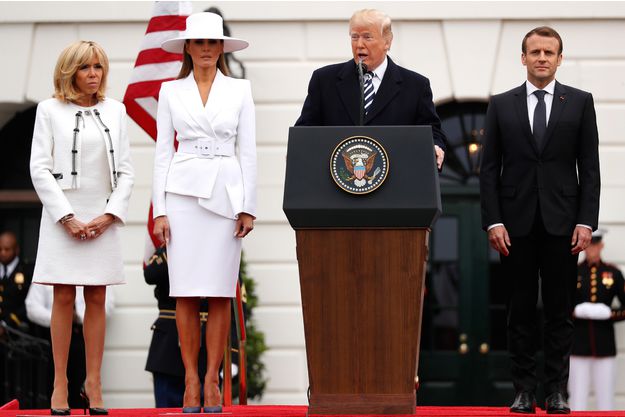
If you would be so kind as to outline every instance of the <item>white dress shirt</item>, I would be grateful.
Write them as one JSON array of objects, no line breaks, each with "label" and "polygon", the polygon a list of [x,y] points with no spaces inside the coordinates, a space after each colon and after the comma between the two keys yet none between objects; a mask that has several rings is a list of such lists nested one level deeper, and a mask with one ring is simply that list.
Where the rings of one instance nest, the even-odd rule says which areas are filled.
[{"label": "white dress shirt", "polygon": [[373,82],[374,93],[378,94],[377,93],[380,86],[385,73],[388,66],[388,59],[386,56],[383,61],[377,68],[368,70],[373,73],[372,84]]},{"label": "white dress shirt", "polygon": [[0,263],[0,280],[4,279],[5,275],[7,277],[11,275],[17,266],[19,262],[19,257],[16,256],[9,264],[5,265]]}]

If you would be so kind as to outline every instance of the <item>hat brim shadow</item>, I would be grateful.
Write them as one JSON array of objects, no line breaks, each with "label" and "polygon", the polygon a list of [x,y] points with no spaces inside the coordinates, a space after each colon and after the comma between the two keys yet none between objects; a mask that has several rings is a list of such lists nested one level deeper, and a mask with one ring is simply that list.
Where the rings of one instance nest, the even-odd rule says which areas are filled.
[{"label": "hat brim shadow", "polygon": [[[229,53],[239,51],[244,49],[248,47],[249,43],[243,39],[232,38],[224,36],[216,39],[223,39],[224,43],[224,53]],[[185,41],[191,38],[181,37],[165,40],[161,45],[162,49],[168,52],[181,54],[183,53],[184,45]]]}]

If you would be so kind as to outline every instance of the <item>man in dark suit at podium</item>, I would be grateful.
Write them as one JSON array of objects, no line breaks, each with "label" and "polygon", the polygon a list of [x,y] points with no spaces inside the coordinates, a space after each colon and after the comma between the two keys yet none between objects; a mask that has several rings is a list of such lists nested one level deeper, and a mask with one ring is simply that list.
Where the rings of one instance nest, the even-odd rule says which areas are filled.
[{"label": "man in dark suit at podium", "polygon": [[350,20],[349,29],[353,58],[346,62],[327,66],[314,71],[309,84],[308,93],[300,116],[296,122],[295,126],[351,126],[360,124],[361,98],[358,67],[357,63],[361,60],[365,66],[364,89],[365,93],[363,125],[375,126],[388,125],[431,125],[438,168],[442,166],[446,140],[432,100],[432,93],[428,79],[417,73],[398,66],[387,55],[393,39],[390,17],[381,11],[369,9],[364,9],[354,13]]},{"label": "man in dark suit at podium", "polygon": [[565,398],[574,330],[572,316],[576,287],[578,254],[590,244],[592,230],[597,228],[599,205],[600,183],[597,128],[592,94],[559,83],[555,79],[556,71],[562,60],[562,40],[556,31],[548,27],[540,27],[528,32],[522,43],[522,63],[527,67],[527,81],[519,87],[491,97],[486,120],[486,133],[480,177],[483,228],[487,231],[490,245],[500,253],[505,278],[510,286],[510,297],[508,309],[508,341],[516,396],[511,408],[512,412],[533,413],[535,409],[536,369],[535,354],[536,316],[539,276],[545,317],[544,337],[546,408],[548,413],[561,414],[571,413]]}]

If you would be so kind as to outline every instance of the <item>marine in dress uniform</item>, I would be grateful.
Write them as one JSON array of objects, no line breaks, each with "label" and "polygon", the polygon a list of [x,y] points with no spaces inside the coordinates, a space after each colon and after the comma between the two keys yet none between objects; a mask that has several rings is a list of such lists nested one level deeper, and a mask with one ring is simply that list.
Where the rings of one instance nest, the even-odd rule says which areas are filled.
[{"label": "marine in dress uniform", "polygon": [[[625,319],[625,281],[622,273],[616,266],[604,262],[600,256],[603,245],[602,239],[603,231],[599,230],[593,233],[592,243],[586,250],[586,260],[579,265],[576,297],[574,341],[570,367],[569,392],[570,405],[573,410],[587,410],[590,388],[592,383],[599,410],[614,410],[614,390],[616,369],[615,364],[616,348],[613,322]],[[615,296],[620,301],[620,307],[616,309],[611,307]]]},{"label": "marine in dress uniform", "polygon": [[[147,284],[155,286],[154,295],[157,300],[159,311],[159,315],[151,328],[153,332],[148,354],[145,370],[152,373],[156,408],[172,408],[183,407],[184,377],[185,373],[182,361],[175,318],[176,299],[169,296],[169,280],[166,247],[159,247],[144,268],[144,278]],[[205,353],[204,343],[202,343],[199,359],[199,369],[201,375],[205,373]],[[200,306],[200,317],[205,323],[207,307],[206,301]]]}]

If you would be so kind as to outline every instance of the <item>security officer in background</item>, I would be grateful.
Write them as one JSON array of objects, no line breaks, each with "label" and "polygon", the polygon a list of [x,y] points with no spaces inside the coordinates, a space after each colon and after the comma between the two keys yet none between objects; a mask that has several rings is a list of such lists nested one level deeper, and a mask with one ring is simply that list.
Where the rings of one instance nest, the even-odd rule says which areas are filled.
[{"label": "security officer in background", "polygon": [[[156,408],[182,408],[185,385],[184,380],[185,373],[179,345],[175,316],[176,299],[169,297],[169,281],[166,250],[164,246],[157,249],[144,268],[144,278],[147,284],[155,286],[154,295],[158,302],[159,316],[152,326],[153,333],[145,369],[153,374],[153,382]],[[202,343],[199,359],[199,373],[204,374],[206,367],[205,360],[206,356],[204,343]],[[200,308],[200,317],[203,323],[206,321],[207,307],[205,299]],[[204,325],[201,330],[204,332]],[[202,335],[201,340],[205,340]]]},{"label": "security officer in background", "polygon": [[[614,328],[613,322],[625,319],[625,281],[621,272],[614,265],[603,262],[601,258],[601,252],[604,246],[602,239],[604,231],[598,230],[592,234],[591,244],[585,249],[585,260],[578,267],[578,276],[575,308],[574,313],[575,336],[570,364],[569,391],[569,402],[572,410],[587,410],[591,381],[599,410],[614,410],[614,391],[616,371],[616,352]],[[612,309],[612,303],[616,296],[620,303],[619,309]]]},{"label": "security officer in background", "polygon": [[[25,306],[24,302],[30,286],[33,270],[33,266],[25,263],[19,259],[19,247],[16,236],[13,232],[5,231],[0,234],[0,321],[7,326],[25,332],[29,332],[29,323],[27,319]],[[8,356],[4,343],[0,343],[0,374],[5,380],[0,380],[0,404],[9,400],[12,395],[10,386],[14,385],[16,377],[7,364]],[[0,325],[0,338],[6,338],[4,327]]]},{"label": "security officer in background", "polygon": [[[27,295],[31,282],[33,270],[33,266],[25,263],[19,258],[19,247],[16,236],[13,232],[5,231],[0,234],[0,320],[4,321],[10,327],[26,332],[29,330],[29,323],[26,315],[26,311],[24,302]],[[0,335],[4,332],[0,326]]]}]

